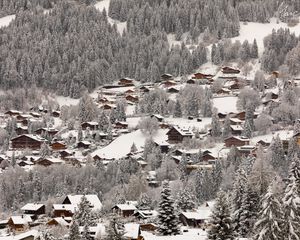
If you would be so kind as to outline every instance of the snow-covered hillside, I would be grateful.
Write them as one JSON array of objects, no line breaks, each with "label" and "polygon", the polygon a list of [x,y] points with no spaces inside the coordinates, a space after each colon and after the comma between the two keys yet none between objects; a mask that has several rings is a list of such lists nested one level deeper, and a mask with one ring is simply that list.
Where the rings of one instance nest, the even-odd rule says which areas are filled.
[{"label": "snow-covered hillside", "polygon": [[11,21],[15,19],[15,15],[10,15],[0,18],[0,28],[5,27],[9,25]]}]

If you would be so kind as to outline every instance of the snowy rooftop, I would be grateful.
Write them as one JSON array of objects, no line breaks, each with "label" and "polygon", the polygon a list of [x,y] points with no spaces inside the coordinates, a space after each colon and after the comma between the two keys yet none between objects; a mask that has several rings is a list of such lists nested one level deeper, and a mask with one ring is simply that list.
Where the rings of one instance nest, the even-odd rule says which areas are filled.
[{"label": "snowy rooftop", "polygon": [[28,215],[22,215],[20,216],[11,216],[11,218],[12,222],[16,225],[25,225],[31,222],[32,222],[32,220],[30,216]]},{"label": "snowy rooftop", "polygon": [[[90,203],[91,203],[93,211],[94,210],[101,210],[102,206],[102,204],[99,199],[97,195],[85,195],[85,196]],[[79,205],[83,196],[84,195],[68,195],[67,197],[70,201],[72,205],[76,205],[77,206]]]},{"label": "snowy rooftop", "polygon": [[29,203],[27,204],[21,208],[21,210],[26,211],[26,210],[31,211],[36,211],[45,205],[43,204],[37,204],[33,203]]},{"label": "snowy rooftop", "polygon": [[126,238],[133,239],[138,239],[140,229],[140,225],[135,223],[128,223],[124,225],[125,231],[124,237]]}]

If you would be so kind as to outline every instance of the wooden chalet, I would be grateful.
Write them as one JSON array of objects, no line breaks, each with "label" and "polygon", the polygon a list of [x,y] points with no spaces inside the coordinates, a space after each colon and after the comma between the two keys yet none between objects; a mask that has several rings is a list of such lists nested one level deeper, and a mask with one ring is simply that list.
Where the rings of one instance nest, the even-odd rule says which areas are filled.
[{"label": "wooden chalet", "polygon": [[47,225],[50,226],[54,226],[69,227],[70,225],[71,224],[67,221],[66,220],[64,217],[55,217],[57,218],[53,218],[47,222]]},{"label": "wooden chalet", "polygon": [[228,89],[226,88],[222,88],[216,92],[216,94],[221,95],[228,95],[232,92]]},{"label": "wooden chalet", "polygon": [[37,118],[41,118],[42,115],[39,113],[35,112],[31,112],[29,113],[32,117]]},{"label": "wooden chalet", "polygon": [[12,116],[11,117],[20,115],[22,113],[20,111],[14,110],[10,110],[4,113],[6,115]]},{"label": "wooden chalet", "polygon": [[131,102],[136,103],[140,100],[139,99],[137,96],[130,95],[127,95],[125,98],[126,100]]},{"label": "wooden chalet", "polygon": [[58,118],[60,117],[61,112],[57,110],[58,111],[53,111],[52,114],[53,117]]},{"label": "wooden chalet", "polygon": [[144,93],[146,93],[150,91],[152,89],[150,87],[146,86],[142,86],[141,88],[140,86],[140,91]]},{"label": "wooden chalet", "polygon": [[297,143],[300,147],[300,132],[295,134],[294,133],[293,138],[296,138]]},{"label": "wooden chalet", "polygon": [[197,73],[196,72],[192,78],[193,79],[212,79],[213,77],[213,75],[209,74]]},{"label": "wooden chalet", "polygon": [[270,146],[271,143],[268,141],[263,140],[259,140],[256,144],[259,145],[263,145],[261,146],[266,147]]},{"label": "wooden chalet", "polygon": [[61,164],[65,162],[64,161],[60,159],[52,157],[43,157],[45,158],[40,158],[40,159],[36,161],[36,165],[38,165],[46,167],[53,165]]},{"label": "wooden chalet", "polygon": [[123,217],[129,217],[133,215],[137,209],[134,205],[125,203],[126,204],[118,204],[112,208],[112,211],[117,214]]},{"label": "wooden chalet", "polygon": [[116,105],[112,104],[104,104],[100,107],[104,110],[111,110],[116,108]]},{"label": "wooden chalet", "polygon": [[28,135],[23,134],[12,139],[11,142],[11,148],[14,149],[27,149],[25,148],[34,149],[32,150],[40,149],[42,144],[47,140],[45,139],[35,135],[27,134]]},{"label": "wooden chalet", "polygon": [[158,114],[153,114],[149,117],[154,118],[159,122],[162,122],[164,119],[164,117]]},{"label": "wooden chalet", "polygon": [[170,93],[178,93],[179,92],[179,88],[175,86],[170,86],[172,87],[167,88],[167,92]]},{"label": "wooden chalet", "polygon": [[64,159],[67,157],[71,156],[75,153],[69,150],[66,149],[59,152],[61,158]]},{"label": "wooden chalet", "polygon": [[183,141],[183,139],[187,138],[191,138],[194,136],[193,132],[189,129],[183,129],[176,126],[174,126],[167,132],[168,140],[171,143],[179,143]]},{"label": "wooden chalet", "polygon": [[244,128],[240,125],[230,125],[231,133],[233,135],[240,136],[244,130]]},{"label": "wooden chalet", "polygon": [[89,149],[88,148],[90,147],[91,143],[88,141],[81,141],[77,143],[77,148]]},{"label": "wooden chalet", "polygon": [[115,123],[114,128],[117,129],[127,129],[128,127],[128,123],[119,121]]},{"label": "wooden chalet", "polygon": [[77,206],[76,205],[68,204],[53,204],[53,208],[52,215],[56,218],[61,217],[65,218],[66,217],[72,217],[74,214],[77,208]]},{"label": "wooden chalet", "polygon": [[164,81],[173,80],[173,76],[171,74],[165,73],[166,74],[162,74],[161,77],[161,81]]},{"label": "wooden chalet", "polygon": [[227,147],[236,146],[240,146],[249,145],[250,140],[248,138],[235,136],[232,136],[224,140],[226,148]]},{"label": "wooden chalet", "polygon": [[183,212],[179,215],[179,219],[184,226],[187,226],[195,228],[200,227],[204,222],[200,213],[196,212]]},{"label": "wooden chalet", "polygon": [[134,80],[129,78],[122,78],[118,81],[118,85],[125,86],[134,86]]},{"label": "wooden chalet", "polygon": [[91,130],[97,130],[99,126],[97,122],[83,122],[81,125],[82,130],[90,129]]},{"label": "wooden chalet", "polygon": [[225,74],[239,74],[240,72],[240,70],[236,69],[226,66],[227,67],[223,67],[222,69],[222,73]]},{"label": "wooden chalet", "polygon": [[159,148],[162,154],[163,153],[168,153],[170,148],[170,144],[168,142],[164,141],[160,142],[158,141],[154,141],[155,146]]},{"label": "wooden chalet", "polygon": [[33,219],[37,219],[38,217],[39,216],[45,214],[45,205],[43,204],[29,203],[27,204],[21,208],[22,211],[24,215],[28,215]]},{"label": "wooden chalet", "polygon": [[17,134],[18,135],[28,134],[29,132],[28,131],[28,127],[26,126],[20,126],[16,128],[15,131]]},{"label": "wooden chalet", "polygon": [[67,145],[65,143],[58,141],[56,141],[50,144],[50,145],[52,149],[52,150],[57,151],[67,149]]},{"label": "wooden chalet", "polygon": [[57,135],[58,131],[57,129],[49,128],[39,128],[41,129],[37,129],[35,132],[35,134],[42,135],[47,135],[53,137],[56,133]]},{"label": "wooden chalet", "polygon": [[175,81],[171,80],[166,80],[168,81],[164,81],[162,84],[165,88],[169,88],[170,87],[178,85],[177,84]]},{"label": "wooden chalet", "polygon": [[32,223],[32,218],[28,215],[23,215],[19,216],[11,216],[8,221],[8,225],[11,230],[18,233],[19,232],[23,232],[27,229],[29,228],[29,224]]}]

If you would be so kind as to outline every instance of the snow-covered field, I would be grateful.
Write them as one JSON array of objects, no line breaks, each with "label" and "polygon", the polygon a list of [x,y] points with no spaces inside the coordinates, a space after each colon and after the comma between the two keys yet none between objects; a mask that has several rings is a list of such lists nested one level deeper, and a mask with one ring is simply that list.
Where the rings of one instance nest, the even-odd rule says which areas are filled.
[{"label": "snow-covered field", "polygon": [[[121,35],[126,28],[126,22],[121,22],[113,19],[109,17],[108,16],[108,21],[111,25],[116,24],[118,30]],[[95,5],[94,4],[95,8],[102,12],[105,9],[108,14],[109,3],[110,5],[110,0],[104,0],[97,2]]]},{"label": "snow-covered field", "polygon": [[234,112],[234,113],[238,112],[236,105],[237,99],[239,98],[235,97],[223,97],[219,98],[214,98],[213,100],[213,104],[218,110],[218,112],[227,113]]},{"label": "snow-covered field", "polygon": [[[130,154],[130,148],[134,142],[139,152],[144,146],[144,144],[147,138],[147,136],[143,134],[140,130],[137,130],[130,133],[122,135],[117,138],[107,146],[96,151],[92,153],[92,156],[98,155],[98,156],[109,159],[119,159],[126,156],[129,152]],[[166,134],[168,130],[158,130],[158,132],[152,137],[156,141],[165,141],[167,140],[167,136]]]},{"label": "snow-covered field", "polygon": [[240,25],[240,34],[238,37],[232,38],[233,41],[238,40],[242,42],[246,40],[248,40],[251,44],[256,38],[260,55],[262,53],[264,49],[263,43],[263,39],[268,35],[271,34],[273,29],[278,30],[276,29],[283,28],[289,28],[291,32],[294,32],[298,37],[300,34],[300,24],[299,24],[294,27],[288,27],[286,23],[281,22],[274,18],[272,18],[270,22],[271,23],[259,23],[251,22],[246,24],[242,23]]},{"label": "snow-covered field", "polygon": [[15,19],[15,15],[10,15],[0,18],[0,28],[5,27],[9,25],[11,21]]},{"label": "snow-covered field", "polygon": [[265,135],[257,136],[252,138],[250,143],[252,144],[256,144],[257,142],[261,140],[267,142],[271,142],[273,137],[276,137],[278,135],[281,140],[287,140],[293,137],[293,131],[289,130],[280,130],[282,131],[278,131],[273,134],[272,133]]}]

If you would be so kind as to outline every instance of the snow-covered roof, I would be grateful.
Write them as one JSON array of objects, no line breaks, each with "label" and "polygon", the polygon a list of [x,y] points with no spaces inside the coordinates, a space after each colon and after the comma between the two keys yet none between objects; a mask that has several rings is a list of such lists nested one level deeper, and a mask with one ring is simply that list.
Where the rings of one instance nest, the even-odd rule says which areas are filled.
[{"label": "snow-covered roof", "polygon": [[206,219],[204,218],[203,218],[201,214],[198,212],[182,212],[182,215],[188,219],[192,219],[199,220]]},{"label": "snow-covered roof", "polygon": [[56,210],[64,210],[69,211],[73,213],[75,213],[76,208],[77,210],[77,205],[69,204],[53,204],[53,209]]},{"label": "snow-covered roof", "polygon": [[40,209],[40,208],[44,206],[44,204],[37,204],[33,203],[29,203],[27,204],[21,208],[21,210],[26,211],[26,210],[29,211],[36,211]]},{"label": "snow-covered roof", "polygon": [[35,238],[38,237],[39,233],[38,230],[33,229],[31,230],[14,236],[10,236],[0,237],[0,240],[21,240],[26,239],[32,236]]},{"label": "snow-covered roof", "polygon": [[123,211],[126,210],[136,210],[136,207],[132,204],[119,204],[115,205],[118,206],[116,207]]},{"label": "snow-covered roof", "polygon": [[37,135],[31,134],[24,134],[20,135],[10,140],[14,140],[20,138],[21,136],[25,136],[34,140],[42,142],[42,141],[46,141],[46,139],[41,137]]},{"label": "snow-covered roof", "polygon": [[69,223],[65,220],[65,219],[61,217],[56,217],[58,218],[54,218],[51,220],[55,220],[59,225],[64,226],[68,226],[71,224]]},{"label": "snow-covered roof", "polygon": [[[99,199],[97,195],[85,195],[85,196],[90,203],[91,203],[93,211],[94,210],[101,210],[102,206],[102,204]],[[67,197],[70,201],[72,205],[76,205],[77,206],[79,205],[83,196],[84,195],[68,195]]]},{"label": "snow-covered roof", "polygon": [[194,135],[192,131],[188,128],[181,128],[177,126],[173,126],[173,128],[177,131],[183,136],[192,136]]},{"label": "snow-covered roof", "polygon": [[32,222],[32,220],[30,216],[28,215],[23,215],[19,216],[11,216],[11,221],[12,219],[13,224],[18,225],[25,225],[31,222]]},{"label": "snow-covered roof", "polygon": [[138,239],[139,234],[140,230],[140,225],[135,223],[128,223],[124,225],[124,228],[125,232],[124,237],[131,239]]},{"label": "snow-covered roof", "polygon": [[37,159],[37,163],[42,162],[40,161],[46,160],[52,162],[54,164],[59,164],[65,162],[63,160],[53,157],[45,157],[47,158],[42,158],[38,160]]},{"label": "snow-covered roof", "polygon": [[235,131],[243,131],[244,129],[242,126],[238,125],[230,125],[230,128]]}]

